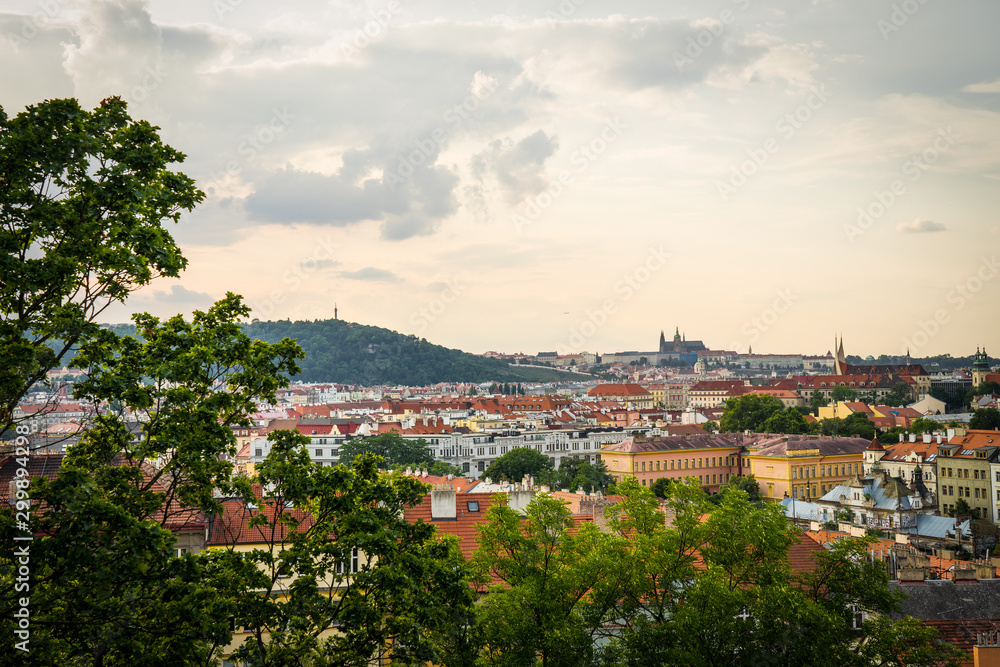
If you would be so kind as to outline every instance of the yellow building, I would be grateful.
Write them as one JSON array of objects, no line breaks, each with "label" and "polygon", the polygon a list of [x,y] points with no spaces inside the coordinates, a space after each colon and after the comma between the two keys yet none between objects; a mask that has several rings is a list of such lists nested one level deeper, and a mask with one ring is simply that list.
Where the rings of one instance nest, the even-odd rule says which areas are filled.
[{"label": "yellow building", "polygon": [[714,492],[732,476],[742,474],[738,445],[725,435],[703,435],[654,438],[634,437],[620,443],[603,446],[600,457],[617,483],[630,476],[635,478],[645,486],[651,486],[657,479],[666,478],[679,481],[689,477],[696,477],[702,486]]},{"label": "yellow building", "polygon": [[943,512],[952,510],[959,499],[964,499],[978,516],[995,522],[1000,521],[1000,491],[995,491],[1000,484],[1000,445],[1000,431],[969,429],[965,435],[953,437],[949,442],[938,446],[937,465],[939,504]]},{"label": "yellow building", "polygon": [[764,497],[777,502],[786,497],[802,499],[817,499],[838,484],[850,477],[862,474],[863,455],[870,443],[867,439],[814,436],[783,435],[762,440],[746,445],[742,455],[744,469],[755,476]]}]

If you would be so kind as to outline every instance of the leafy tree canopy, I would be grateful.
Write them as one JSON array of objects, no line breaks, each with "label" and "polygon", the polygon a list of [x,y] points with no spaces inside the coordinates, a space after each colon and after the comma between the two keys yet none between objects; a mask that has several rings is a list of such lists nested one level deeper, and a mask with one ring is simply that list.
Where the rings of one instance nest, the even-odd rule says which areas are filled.
[{"label": "leafy tree canopy", "polygon": [[773,396],[757,394],[746,394],[727,400],[725,408],[720,423],[720,431],[725,432],[741,432],[745,431],[760,432],[768,419],[774,415],[784,410],[784,406],[780,400]]},{"label": "leafy tree canopy", "polygon": [[831,400],[835,402],[841,402],[839,401],[849,402],[856,401],[858,397],[858,393],[855,389],[845,386],[841,386],[837,385],[831,392]]},{"label": "leafy tree canopy", "polygon": [[546,479],[548,474],[552,469],[551,459],[543,454],[529,447],[518,447],[499,457],[487,468],[481,476],[482,480],[488,477],[495,481],[505,479],[514,482],[520,482],[525,475],[530,475],[541,481],[544,475]]},{"label": "leafy tree canopy", "polygon": [[371,453],[381,457],[384,461],[381,465],[387,469],[410,466],[430,467],[434,462],[434,458],[428,447],[428,443],[423,439],[411,440],[404,438],[395,430],[390,432],[368,437],[350,439],[341,446],[339,452],[339,460],[344,463],[349,464],[358,456],[364,453]]},{"label": "leafy tree canopy", "polygon": [[112,96],[88,112],[73,99],[52,100],[32,105],[11,119],[0,109],[0,314],[0,359],[0,434],[9,428],[11,412],[28,388],[59,364],[60,358],[97,331],[96,319],[109,304],[120,301],[158,276],[177,276],[187,263],[163,223],[178,220],[182,211],[190,211],[204,196],[189,177],[169,170],[169,164],[182,162],[186,156],[161,142],[155,126],[129,118],[124,101]]},{"label": "leafy tree canopy", "polygon": [[979,429],[992,430],[1000,428],[1000,411],[992,408],[979,408],[974,413],[969,423],[969,428],[974,429]]},{"label": "leafy tree canopy", "polygon": [[761,431],[765,433],[798,434],[808,433],[810,430],[810,425],[805,419],[801,412],[793,408],[788,409],[772,414],[761,426]]}]

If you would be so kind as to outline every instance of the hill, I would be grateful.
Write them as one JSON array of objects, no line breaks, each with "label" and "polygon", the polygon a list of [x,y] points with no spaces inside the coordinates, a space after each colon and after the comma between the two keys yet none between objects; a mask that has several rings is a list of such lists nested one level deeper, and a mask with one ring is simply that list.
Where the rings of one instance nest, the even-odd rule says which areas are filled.
[{"label": "hill", "polygon": [[243,326],[249,336],[267,342],[275,342],[284,337],[296,339],[305,352],[301,373],[293,379],[311,382],[325,381],[359,385],[393,384],[417,386],[445,382],[527,381],[532,382],[594,379],[590,376],[535,367],[522,369],[510,366],[503,360],[485,358],[430,343],[423,339],[378,327],[362,325],[341,320],[293,321],[278,321],[256,322]]}]

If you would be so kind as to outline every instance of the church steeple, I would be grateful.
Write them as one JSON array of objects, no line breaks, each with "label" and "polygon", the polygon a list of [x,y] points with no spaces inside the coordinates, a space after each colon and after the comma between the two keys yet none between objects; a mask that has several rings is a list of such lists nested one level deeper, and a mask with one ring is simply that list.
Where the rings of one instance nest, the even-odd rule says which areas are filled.
[{"label": "church steeple", "polygon": [[843,337],[841,333],[838,343],[837,335],[835,338],[835,375],[846,375],[846,358],[843,347]]},{"label": "church steeple", "polygon": [[975,354],[972,369],[972,378],[973,386],[977,386],[985,382],[985,377],[990,371],[989,359],[984,347],[981,352],[978,346]]}]

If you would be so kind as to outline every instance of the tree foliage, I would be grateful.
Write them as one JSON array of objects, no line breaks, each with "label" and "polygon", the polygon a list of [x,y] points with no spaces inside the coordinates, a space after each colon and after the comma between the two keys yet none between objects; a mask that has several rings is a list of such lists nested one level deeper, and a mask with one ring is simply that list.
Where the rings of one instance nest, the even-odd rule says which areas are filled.
[{"label": "tree foliage", "polygon": [[550,458],[530,447],[518,447],[499,457],[492,463],[487,468],[481,476],[482,479],[489,478],[495,481],[503,479],[514,482],[520,482],[525,475],[531,475],[539,481],[547,480],[552,470],[553,465]]},{"label": "tree foliage", "polygon": [[168,170],[169,164],[183,162],[185,155],[160,142],[156,126],[129,118],[124,101],[108,97],[94,111],[86,111],[73,99],[52,100],[31,106],[11,119],[0,109],[0,314],[0,358],[0,434],[10,427],[10,414],[22,395],[76,345],[97,332],[96,319],[109,304],[120,301],[158,276],[177,276],[187,263],[163,223],[178,220],[181,211],[191,210],[204,196],[188,176]]},{"label": "tree foliage", "polygon": [[780,400],[773,396],[758,394],[746,394],[727,400],[725,408],[720,423],[720,431],[725,432],[741,432],[746,431],[761,432],[767,420],[774,415],[783,411],[784,407]]},{"label": "tree foliage", "polygon": [[614,546],[596,526],[587,523],[574,533],[570,512],[563,502],[548,495],[539,494],[532,499],[523,516],[502,502],[496,502],[489,510],[487,523],[479,525],[479,547],[472,560],[480,588],[489,592],[478,613],[483,664],[512,667],[539,663],[548,667],[573,667],[590,664],[594,657],[594,640],[604,611],[612,606],[618,591],[614,585],[608,586],[614,572],[621,572],[621,565],[613,562]]},{"label": "tree foliage", "polygon": [[423,439],[410,440],[402,437],[398,432],[392,431],[387,433],[361,438],[355,438],[347,441],[339,448],[339,460],[349,465],[357,456],[366,453],[374,454],[382,459],[382,467],[387,469],[411,466],[430,468],[434,462],[434,458],[428,447],[428,443]]},{"label": "tree foliage", "polygon": [[[36,537],[32,545],[32,640],[40,650],[31,654],[38,664],[160,664],[169,655],[180,664],[204,661],[214,648],[228,642],[232,600],[225,597],[201,557],[176,558],[171,531],[194,514],[215,512],[219,506],[213,490],[231,488],[235,442],[230,425],[245,424],[256,402],[272,396],[294,369],[299,350],[290,340],[269,345],[248,340],[236,322],[249,311],[235,295],[229,295],[206,312],[196,312],[190,323],[178,317],[163,322],[144,314],[134,318],[146,333],[146,341],[118,337],[106,330],[84,343],[77,359],[89,374],[77,387],[77,398],[98,402],[115,399],[119,410],[102,413],[67,454],[55,480],[36,479],[30,492],[38,508],[31,514]],[[0,537],[6,550],[17,545],[14,517],[8,509],[0,515]],[[4,618],[10,619],[15,597],[2,596]],[[12,562],[3,562],[2,579],[12,580]]]},{"label": "tree foliage", "polygon": [[595,491],[605,492],[608,486],[613,480],[603,460],[598,460],[595,465],[584,459],[579,459],[567,457],[561,460],[560,466],[555,475],[555,484],[560,488],[572,491],[581,489],[587,493],[591,493]]},{"label": "tree foliage", "polygon": [[994,430],[1000,428],[1000,411],[993,408],[979,408],[974,412],[972,417],[969,422],[969,429],[975,429]]},{"label": "tree foliage", "polygon": [[858,391],[850,387],[838,385],[832,389],[830,396],[833,402],[850,402],[858,400]]},{"label": "tree foliage", "polygon": [[818,408],[828,406],[830,401],[818,390],[813,390],[810,395],[809,400],[809,407],[811,408],[813,416],[818,416]]},{"label": "tree foliage", "polygon": [[[812,570],[798,572],[791,567],[789,553],[803,539],[776,504],[756,504],[736,488],[724,493],[718,506],[713,506],[694,480],[673,484],[663,504],[630,476],[618,486],[624,500],[607,514],[608,532],[599,532],[588,522],[571,531],[569,513],[556,499],[537,496],[523,517],[500,503],[480,531],[480,549],[474,558],[481,581],[497,581],[483,604],[478,626],[481,665],[599,665],[622,667],[669,664],[700,665],[755,665],[766,664],[847,666],[958,664],[962,654],[934,639],[934,633],[908,620],[891,622],[889,615],[897,609],[902,594],[890,588],[885,566],[866,557],[866,541],[840,540],[829,550],[811,549]],[[861,634],[851,629],[857,610],[869,614]]]}]

